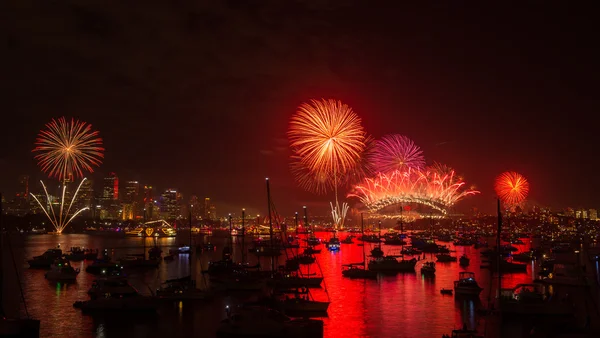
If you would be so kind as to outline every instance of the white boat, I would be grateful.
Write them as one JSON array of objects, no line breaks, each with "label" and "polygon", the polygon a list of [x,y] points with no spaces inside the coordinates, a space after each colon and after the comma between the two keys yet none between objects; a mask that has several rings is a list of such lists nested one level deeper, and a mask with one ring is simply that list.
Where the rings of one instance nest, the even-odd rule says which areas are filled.
[{"label": "white boat", "polygon": [[456,295],[467,295],[478,296],[483,289],[479,286],[474,277],[474,272],[459,272],[459,280],[454,282],[454,290]]},{"label": "white boat", "polygon": [[57,263],[53,266],[51,270],[45,273],[45,278],[49,280],[56,281],[75,281],[80,271],[80,268],[74,268],[66,261],[62,261]]}]

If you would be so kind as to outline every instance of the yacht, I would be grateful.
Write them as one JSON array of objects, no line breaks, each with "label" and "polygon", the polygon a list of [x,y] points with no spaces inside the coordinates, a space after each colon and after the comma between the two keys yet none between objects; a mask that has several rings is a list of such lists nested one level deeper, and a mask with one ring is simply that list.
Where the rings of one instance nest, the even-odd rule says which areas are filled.
[{"label": "yacht", "polygon": [[378,258],[382,257],[384,256],[384,252],[379,246],[374,248],[371,251],[371,257]]},{"label": "yacht", "polygon": [[436,256],[438,262],[456,262],[457,260],[457,258],[456,257],[446,253],[442,253],[437,255]]},{"label": "yacht", "polygon": [[134,287],[130,285],[126,278],[122,276],[106,276],[108,277],[99,278],[93,281],[91,288],[87,292],[91,299],[96,299],[106,297],[111,297],[124,298],[140,296],[138,292]]},{"label": "yacht", "polygon": [[298,273],[287,273],[281,274],[281,273],[275,275],[273,279],[269,283],[273,285],[278,288],[289,288],[308,287],[319,288],[323,280],[323,277],[303,276],[298,275]]},{"label": "yacht", "polygon": [[85,251],[83,248],[79,247],[71,247],[69,251],[65,256],[66,259],[73,261],[81,261],[85,259]]},{"label": "yacht", "polygon": [[415,258],[408,260],[398,260],[392,256],[386,256],[371,260],[368,264],[368,269],[372,271],[383,272],[414,272],[417,261]]},{"label": "yacht", "polygon": [[235,313],[230,312],[229,306],[226,307],[227,318],[222,321],[217,331],[216,337],[221,338],[254,337],[274,338],[287,337],[293,332],[293,337],[302,338],[316,338],[323,337],[323,321],[310,319],[292,319],[275,310],[269,309],[262,307],[245,307],[237,309]]},{"label": "yacht", "polygon": [[45,278],[49,280],[56,281],[75,281],[80,271],[80,268],[74,268],[70,265],[68,261],[58,261],[53,265],[51,270],[45,273]]},{"label": "yacht", "polygon": [[454,288],[455,294],[460,295],[469,295],[478,296],[483,289],[479,286],[474,277],[474,272],[459,272],[459,280],[454,282]]},{"label": "yacht", "polygon": [[470,260],[466,254],[464,254],[459,258],[459,262],[460,266],[468,266],[470,262]]},{"label": "yacht", "polygon": [[424,275],[435,275],[436,268],[435,267],[435,262],[424,262],[421,268],[421,273]]},{"label": "yacht", "polygon": [[341,242],[340,242],[339,238],[335,237],[332,237],[326,244],[327,249],[330,251],[336,251],[340,249]]},{"label": "yacht", "polygon": [[348,236],[344,238],[341,242],[341,243],[346,244],[351,244],[355,243],[353,241],[353,237],[352,235],[348,235]]},{"label": "yacht", "polygon": [[33,259],[27,261],[31,268],[50,268],[54,261],[62,257],[62,250],[59,248],[55,248],[53,249],[49,249],[41,255],[33,257]]},{"label": "yacht", "polygon": [[534,315],[573,316],[573,308],[557,300],[552,299],[553,296],[546,290],[546,286],[539,283],[534,284],[519,284],[515,287],[511,289],[502,289],[501,296],[501,310],[503,314],[522,315]]},{"label": "yacht", "polygon": [[160,259],[145,259],[144,254],[139,255],[129,254],[120,259],[119,262],[123,267],[128,268],[157,268],[160,263]]},{"label": "yacht", "polygon": [[110,274],[114,272],[120,272],[123,268],[123,266],[114,262],[112,262],[109,256],[105,254],[102,258],[94,260],[92,264],[87,266],[85,271],[88,273],[97,275],[101,274],[105,275]]},{"label": "yacht", "polygon": [[191,280],[191,276],[181,278],[168,280],[156,291],[156,296],[160,299],[177,301],[190,300],[205,300],[209,298],[207,292],[201,290],[196,288],[195,281]]},{"label": "yacht", "polygon": [[316,301],[308,298],[308,296],[304,297],[298,295],[295,297],[287,297],[283,299],[278,302],[278,307],[285,313],[290,312],[288,313],[300,314],[298,313],[306,314],[315,313],[322,314],[327,312],[330,302]]}]

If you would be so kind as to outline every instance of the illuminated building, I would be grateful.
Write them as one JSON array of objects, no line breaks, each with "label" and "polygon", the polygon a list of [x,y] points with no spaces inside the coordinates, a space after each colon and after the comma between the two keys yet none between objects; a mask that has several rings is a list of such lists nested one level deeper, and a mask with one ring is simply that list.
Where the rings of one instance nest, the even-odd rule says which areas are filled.
[{"label": "illuminated building", "polygon": [[140,184],[136,181],[126,181],[122,197],[122,220],[132,220],[137,219],[140,214],[140,201],[138,200],[140,191]]},{"label": "illuminated building", "polygon": [[114,220],[119,219],[119,213],[120,209],[119,200],[119,180],[117,175],[114,172],[109,174],[109,176],[104,178],[103,192],[102,197],[103,202],[102,209],[100,215],[100,219],[107,219]]},{"label": "illuminated building", "polygon": [[589,219],[594,221],[598,220],[598,216],[597,211],[596,209],[589,209],[588,214],[589,215]]},{"label": "illuminated building", "polygon": [[203,215],[202,214],[203,207],[198,197],[194,195],[192,197],[191,195],[189,202],[191,215],[192,219],[196,220],[201,219]]},{"label": "illuminated building", "polygon": [[87,179],[81,185],[77,200],[75,203],[78,209],[86,207],[90,208],[91,217],[95,219],[96,211],[94,207],[95,201],[93,185],[93,180]]},{"label": "illuminated building", "polygon": [[216,207],[211,201],[210,198],[206,197],[204,202],[203,219],[208,220],[217,220]]},{"label": "illuminated building", "polygon": [[147,221],[154,220],[154,216],[156,215],[158,210],[156,208],[155,201],[153,195],[153,187],[150,185],[145,185],[144,187],[143,204],[143,216]]},{"label": "illuminated building", "polygon": [[176,191],[178,190],[172,189],[167,189],[161,196],[161,205],[160,209],[162,217],[166,219],[173,220],[181,217],[181,208],[180,204],[181,200],[181,194]]}]

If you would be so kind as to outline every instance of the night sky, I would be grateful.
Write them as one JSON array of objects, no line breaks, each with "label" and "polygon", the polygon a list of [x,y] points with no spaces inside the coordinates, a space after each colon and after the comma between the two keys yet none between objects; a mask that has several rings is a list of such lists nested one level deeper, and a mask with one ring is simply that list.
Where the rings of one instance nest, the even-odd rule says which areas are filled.
[{"label": "night sky", "polygon": [[428,162],[438,161],[450,165],[482,193],[460,202],[457,208],[467,210],[473,206],[488,212],[494,211],[493,179],[504,170],[515,170],[528,177],[531,186],[530,201],[543,206],[600,208],[598,168],[599,49],[597,11],[572,3],[506,6],[502,8],[471,2],[468,7],[440,1],[428,8],[378,6],[369,1],[291,1],[193,1],[143,1],[144,5],[114,1],[8,1],[0,3],[0,56],[0,107],[3,119],[0,128],[0,191],[13,195],[20,173],[42,178],[31,153],[37,132],[53,117],[72,116],[87,121],[102,133],[106,149],[104,162],[93,176],[97,180],[113,170],[123,180],[134,179],[160,188],[178,188],[186,195],[210,196],[217,203],[218,213],[234,212],[243,207],[256,213],[266,210],[265,177],[270,176],[274,201],[281,213],[290,213],[307,204],[315,213],[325,213],[331,196],[315,196],[296,187],[288,167],[289,149],[286,135],[288,120],[299,104],[312,98],[336,98],[350,105],[362,118],[366,130],[376,138],[388,133],[404,133],[421,146]]}]

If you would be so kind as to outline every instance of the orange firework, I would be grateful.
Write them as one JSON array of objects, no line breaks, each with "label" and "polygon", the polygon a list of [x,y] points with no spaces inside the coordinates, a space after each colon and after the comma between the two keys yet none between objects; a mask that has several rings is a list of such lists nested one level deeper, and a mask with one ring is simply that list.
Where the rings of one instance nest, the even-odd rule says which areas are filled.
[{"label": "orange firework", "polygon": [[511,172],[504,172],[497,177],[495,181],[495,190],[498,196],[503,203],[510,206],[519,204],[524,201],[528,194],[529,190],[529,183],[525,177],[518,173],[510,171]]},{"label": "orange firework", "polygon": [[[303,103],[292,117],[288,133],[290,144],[295,156],[299,160],[303,167],[317,177],[331,177],[335,178],[352,170],[359,161],[365,146],[365,133],[361,123],[361,119],[354,113],[350,107],[335,100],[322,100],[321,101],[313,100],[309,103]],[[338,185],[334,181],[333,186]]]},{"label": "orange firework", "polygon": [[55,176],[60,180],[64,180],[72,176],[83,177],[83,170],[93,172],[93,166],[99,166],[103,157],[102,139],[98,137],[98,131],[91,131],[91,125],[85,122],[72,119],[69,123],[65,117],[61,117],[46,124],[47,130],[40,131],[33,152],[40,152],[35,157],[43,172],[47,173],[50,177]]}]

